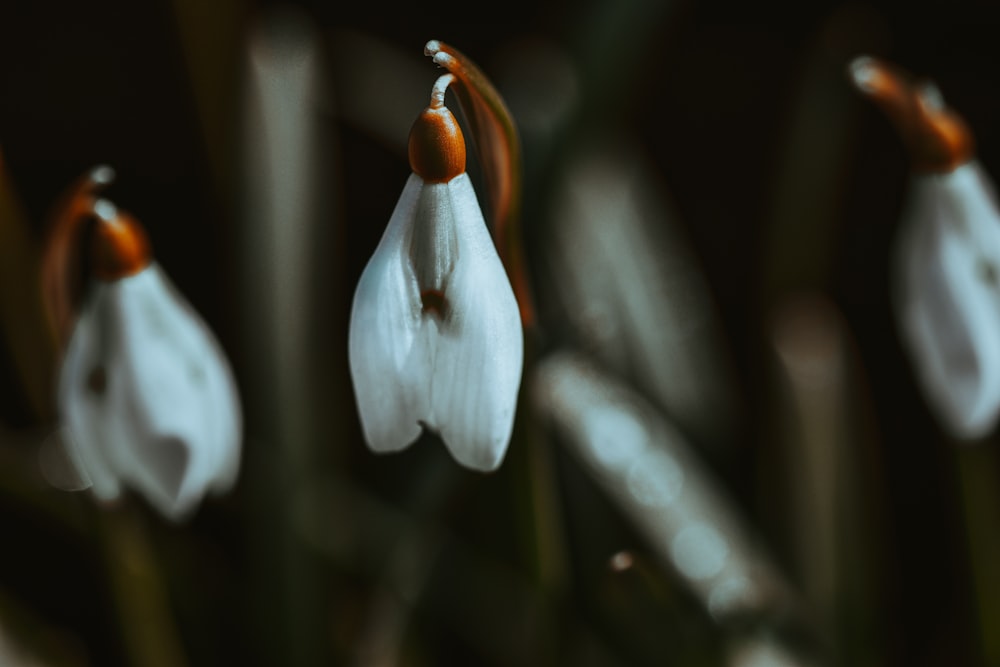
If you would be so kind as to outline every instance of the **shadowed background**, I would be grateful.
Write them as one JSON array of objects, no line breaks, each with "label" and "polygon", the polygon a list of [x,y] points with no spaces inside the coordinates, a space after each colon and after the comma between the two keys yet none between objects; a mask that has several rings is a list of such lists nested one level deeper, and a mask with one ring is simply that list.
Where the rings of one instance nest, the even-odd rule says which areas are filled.
[{"label": "shadowed background", "polygon": [[[990,565],[1000,554],[996,437],[969,448],[950,442],[928,414],[896,334],[888,299],[888,260],[908,176],[907,155],[889,122],[850,88],[845,66],[866,52],[933,79],[976,136],[978,157],[990,175],[1000,171],[997,7],[968,1],[934,9],[889,2],[749,3],[716,0],[504,4],[505,22],[438,22],[429,16],[387,25],[349,23],[333,3],[175,2],[24,3],[0,8],[0,309],[0,529],[0,649],[10,641],[12,665],[634,664],[719,665],[780,664],[997,665],[1000,584]],[[421,52],[428,38],[447,41],[478,63],[506,98],[522,135],[525,179],[522,224],[539,307],[511,449],[500,472],[484,477],[458,468],[432,435],[397,456],[376,457],[363,444],[346,363],[346,333],[352,292],[409,174],[404,140],[439,71]],[[145,224],[158,261],[214,330],[232,360],[247,412],[243,470],[234,492],[209,500],[186,525],[169,525],[136,497],[106,512],[84,494],[52,488],[39,471],[39,450],[53,432],[52,357],[33,318],[31,255],[39,250],[49,208],[76,176],[103,162],[119,174],[107,197]],[[731,616],[715,612],[662,539],[676,539],[668,519],[640,506],[602,466],[629,447],[635,418],[685,471],[684,511],[709,505],[739,524],[721,532],[735,560],[744,533],[781,580],[781,595]],[[590,400],[614,406],[608,459],[582,445]],[[468,167],[487,210],[475,148]]]}]

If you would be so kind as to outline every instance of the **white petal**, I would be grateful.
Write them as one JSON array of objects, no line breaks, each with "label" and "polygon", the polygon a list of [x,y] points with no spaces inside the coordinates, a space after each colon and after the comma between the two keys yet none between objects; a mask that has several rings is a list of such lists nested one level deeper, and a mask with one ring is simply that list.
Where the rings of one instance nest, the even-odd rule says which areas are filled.
[{"label": "white petal", "polygon": [[398,451],[412,443],[421,433],[420,423],[429,413],[429,382],[432,359],[428,331],[420,329],[422,309],[419,290],[409,260],[409,239],[414,227],[414,215],[424,184],[417,175],[410,175],[381,240],[360,278],[353,300],[349,336],[349,363],[361,422],[368,445],[376,452]]},{"label": "white petal", "polygon": [[996,272],[1000,267],[1000,220],[989,185],[974,162],[946,175],[923,177],[914,184],[914,196],[900,245],[901,272],[898,298],[904,334],[916,362],[918,373],[930,404],[948,431],[960,438],[979,438],[994,427],[1000,412],[1000,293],[996,280],[989,280],[985,266],[990,263]]},{"label": "white petal", "polygon": [[[115,491],[122,482],[140,491],[165,517],[181,519],[191,512],[209,488],[222,492],[233,484],[239,463],[242,420],[238,395],[228,362],[210,331],[154,264],[136,275],[97,288],[78,325],[74,338],[85,354],[75,354],[73,342],[64,365],[63,404],[68,423],[99,497],[107,496],[98,486],[113,479]],[[103,389],[97,391],[91,378],[96,368],[103,376]],[[94,469],[108,478],[99,483]],[[104,465],[93,466],[91,459]]]},{"label": "white petal", "polygon": [[41,444],[38,450],[38,464],[39,470],[47,482],[55,488],[67,491],[78,491],[90,489],[93,484],[80,457],[78,445],[73,442],[71,434],[65,424],[61,426],[47,437]]},{"label": "white petal", "polygon": [[440,215],[452,217],[455,227],[458,257],[445,294],[449,304],[448,316],[439,328],[435,326],[436,351],[433,370],[431,426],[436,429],[456,460],[467,467],[485,471],[495,470],[501,463],[510,440],[523,365],[523,336],[518,306],[506,274],[486,227],[470,179],[464,174],[446,183],[425,186],[425,196],[437,200],[432,203]]},{"label": "white petal", "polygon": [[178,517],[191,511],[210,487],[221,492],[233,484],[238,467],[242,425],[239,402],[230,368],[216,340],[202,320],[176,292],[156,264],[137,275],[118,282],[120,318],[117,324],[122,337],[112,353],[117,353],[117,373],[121,381],[108,389],[117,392],[136,436],[130,451],[134,456],[130,477],[166,515]]},{"label": "white petal", "polygon": [[[69,458],[81,466],[81,477],[90,478],[94,495],[103,500],[114,500],[120,496],[121,486],[118,476],[106,455],[105,445],[109,438],[110,419],[105,410],[105,404],[92,389],[91,378],[105,372],[97,320],[91,307],[81,313],[67,347],[60,372],[58,401],[61,418],[65,425],[66,446],[74,449],[76,455]],[[90,303],[99,304],[106,297],[104,286],[97,286]]]},{"label": "white petal", "polygon": [[156,278],[161,281],[163,289],[155,291],[155,296],[162,298],[161,307],[166,311],[177,309],[172,331],[160,333],[166,348],[172,340],[178,355],[178,362],[186,372],[179,379],[188,381],[192,399],[197,397],[204,409],[202,435],[194,463],[201,466],[203,472],[190,471],[190,482],[198,491],[204,486],[216,493],[224,493],[234,485],[239,471],[243,433],[243,421],[241,404],[234,376],[224,351],[208,326],[174,287],[167,277],[154,265],[151,269],[157,269]]}]

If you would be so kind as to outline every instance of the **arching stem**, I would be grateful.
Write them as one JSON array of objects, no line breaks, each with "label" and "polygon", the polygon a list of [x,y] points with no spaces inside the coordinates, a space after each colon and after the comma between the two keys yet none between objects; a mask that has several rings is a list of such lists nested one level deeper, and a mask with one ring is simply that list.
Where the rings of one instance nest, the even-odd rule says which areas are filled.
[{"label": "arching stem", "polygon": [[914,169],[925,172],[949,172],[971,159],[974,153],[974,140],[971,132],[960,116],[946,106],[938,89],[931,82],[920,81],[900,68],[868,56],[862,56],[853,60],[848,68],[851,81],[860,92],[875,102],[886,114],[907,146]]},{"label": "arching stem", "polygon": [[41,281],[42,297],[49,322],[61,347],[66,344],[76,318],[76,270],[79,265],[78,241],[83,224],[94,215],[94,206],[97,201],[99,193],[114,181],[114,172],[109,166],[98,166],[82,176],[62,195],[53,208],[49,222],[41,260]]},{"label": "arching stem", "polygon": [[436,64],[448,70],[456,78],[452,87],[470,127],[483,168],[492,208],[493,235],[519,304],[523,324],[527,327],[535,325],[535,311],[520,227],[520,211],[522,190],[521,177],[522,172],[520,140],[512,117],[503,99],[490,81],[474,63],[456,49],[438,40],[430,40],[425,46],[424,53],[432,58]]},{"label": "arching stem", "polygon": [[440,76],[436,81],[432,89],[431,98],[429,106],[433,109],[439,109],[445,106],[445,97],[447,89],[455,80],[454,74],[449,73]]}]

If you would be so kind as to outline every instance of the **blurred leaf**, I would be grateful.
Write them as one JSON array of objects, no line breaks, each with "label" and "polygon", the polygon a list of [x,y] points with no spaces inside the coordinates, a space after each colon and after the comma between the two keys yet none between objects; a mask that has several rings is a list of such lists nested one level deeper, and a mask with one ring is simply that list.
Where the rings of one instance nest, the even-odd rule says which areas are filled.
[{"label": "blurred leaf", "polygon": [[2,154],[0,154],[0,326],[36,418],[46,419],[52,416],[56,345],[44,313],[40,281],[39,248],[36,240],[31,236],[30,226],[5,169]]},{"label": "blurred leaf", "polygon": [[550,332],[584,349],[617,374],[644,390],[696,444],[715,452],[731,452],[740,421],[727,340],[723,336],[712,297],[682,226],[651,166],[627,136],[609,135],[583,141],[571,158],[553,196],[551,229],[547,239],[549,272],[544,281],[563,315],[569,331]]}]

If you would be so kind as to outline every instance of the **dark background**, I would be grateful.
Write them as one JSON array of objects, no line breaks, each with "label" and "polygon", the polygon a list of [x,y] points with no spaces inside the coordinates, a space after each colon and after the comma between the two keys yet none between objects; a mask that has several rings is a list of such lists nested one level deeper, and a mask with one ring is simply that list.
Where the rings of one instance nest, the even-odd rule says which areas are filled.
[{"label": "dark background", "polygon": [[[423,44],[431,37],[449,41],[491,74],[511,48],[532,39],[558,44],[581,66],[582,101],[573,133],[616,126],[633,133],[670,192],[717,305],[735,365],[743,418],[729,455],[707,460],[784,563],[783,536],[754,471],[769,443],[765,385],[768,320],[784,296],[802,291],[824,292],[841,311],[857,350],[871,485],[857,488],[864,505],[884,521],[872,551],[880,554],[872,625],[853,636],[860,653],[883,665],[988,664],[979,643],[980,626],[962,500],[959,458],[996,470],[995,441],[958,451],[928,414],[896,335],[889,302],[887,261],[909,172],[907,156],[890,123],[850,89],[844,68],[855,55],[871,52],[936,81],[950,105],[965,117],[976,138],[978,158],[991,175],[1000,171],[998,5],[984,1],[917,5],[902,2],[790,3],[706,0],[671,3],[504,3],[499,20],[457,23],[385,12],[381,22],[350,23],[338,3],[293,2],[316,22],[325,41],[331,91],[339,98],[355,94],[341,86],[351,58],[338,50],[337,36],[348,30],[370,36],[420,62]],[[0,11],[0,146],[8,179],[39,244],[52,202],[76,177],[97,163],[111,164],[119,175],[108,196],[144,222],[161,265],[217,333],[241,378],[246,360],[237,317],[234,234],[240,223],[238,186],[215,179],[174,3],[4,3]],[[462,639],[447,624],[449,600],[464,588],[461,569],[432,575],[438,592],[417,607],[408,664],[507,664],[574,655],[568,647],[586,645],[575,623],[603,638],[626,664],[720,664],[712,648],[719,629],[655,567],[657,584],[671,592],[658,598],[637,582],[610,584],[594,572],[616,543],[643,552],[642,542],[573,462],[562,456],[559,491],[568,503],[574,574],[570,591],[553,602],[550,654],[528,637],[505,657]],[[40,488],[35,498],[0,492],[0,623],[32,645],[49,646],[54,664],[133,665],[120,630],[105,551],[94,538],[104,530],[87,496]],[[232,495],[209,502],[186,527],[169,526],[142,507],[139,514],[170,583],[168,595],[191,665],[269,664],[282,649],[264,620],[272,604],[254,559],[256,518],[242,481]],[[332,112],[323,119],[337,139],[328,146],[344,168],[335,188],[343,227],[326,268],[348,291],[330,303],[329,325],[344,337],[352,288],[375,245],[409,170],[402,153],[353,119]],[[379,499],[404,510],[419,484],[407,474],[433,445],[423,442],[395,459],[373,458],[363,446],[350,394],[344,339],[333,337],[322,371],[351,403],[331,411],[328,446],[351,478]],[[515,543],[519,520],[504,509],[523,481],[507,467],[436,511],[438,521],[515,572],[526,569]],[[378,582],[335,563],[320,563],[314,582],[322,643],[302,664],[347,664]],[[24,457],[52,420],[34,411],[18,379],[10,347],[0,347],[0,418],[8,434],[28,434],[3,446]],[[543,175],[526,184],[525,224],[530,256],[536,267],[546,261],[546,249],[531,245],[544,227],[545,173],[560,162],[525,143],[527,172]],[[221,30],[215,62],[196,65],[232,87],[232,107],[221,106],[213,140],[226,147],[238,141],[235,55],[225,50],[233,35]],[[802,211],[798,229],[775,220],[776,199],[787,195],[789,167],[824,196]],[[235,31],[275,3],[220,3],[221,24]],[[48,521],[35,502],[65,505],[74,529]],[[809,147],[839,136],[837,159],[812,162]],[[252,446],[260,413],[248,412],[247,465],[256,470]],[[541,325],[558,333],[557,310],[542,302]],[[230,150],[228,177],[239,171],[238,150]],[[614,585],[620,609],[603,597]],[[427,63],[427,90],[436,73]]]}]

